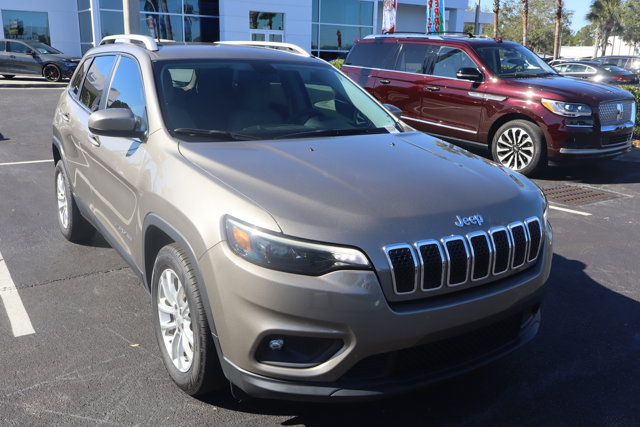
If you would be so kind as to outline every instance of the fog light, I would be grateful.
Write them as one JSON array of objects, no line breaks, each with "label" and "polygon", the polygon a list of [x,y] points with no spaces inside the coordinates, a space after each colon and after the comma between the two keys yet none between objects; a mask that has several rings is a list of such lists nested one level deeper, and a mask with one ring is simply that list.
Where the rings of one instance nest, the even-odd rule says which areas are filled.
[{"label": "fog light", "polygon": [[330,338],[271,335],[263,338],[257,348],[255,353],[255,357],[258,362],[270,365],[294,368],[309,368],[320,364],[328,360],[339,350],[343,347],[343,340]]}]

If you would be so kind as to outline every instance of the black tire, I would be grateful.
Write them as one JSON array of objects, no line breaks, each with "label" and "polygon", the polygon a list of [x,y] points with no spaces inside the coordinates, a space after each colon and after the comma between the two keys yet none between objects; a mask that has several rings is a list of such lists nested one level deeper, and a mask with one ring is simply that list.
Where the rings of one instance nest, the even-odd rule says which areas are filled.
[{"label": "black tire", "polygon": [[56,163],[55,172],[55,180],[54,178],[57,206],[57,219],[59,227],[64,237],[71,242],[78,243],[84,242],[91,239],[95,233],[95,229],[81,214],[74,199],[65,169],[61,160]]},{"label": "black tire", "polygon": [[[152,276],[152,305],[154,329],[164,364],[173,381],[187,394],[196,396],[219,390],[228,385],[221,368],[206,316],[193,266],[182,248],[175,244],[170,244],[160,249],[154,264]],[[178,288],[174,303],[165,296]],[[188,310],[188,316],[176,315],[179,311],[183,315],[185,310],[178,310],[186,303]],[[175,362],[169,352],[170,345],[174,354],[179,356]],[[165,334],[161,325],[161,314],[165,320]],[[192,338],[192,343],[188,343],[188,330]],[[187,345],[174,350],[181,343]],[[160,289],[165,285],[172,290]],[[183,319],[189,319],[187,327]],[[166,309],[160,310],[160,304]],[[190,352],[190,357],[184,357]],[[169,336],[173,330],[173,337]]]},{"label": "black tire", "polygon": [[11,79],[15,77],[15,75],[3,74],[1,75],[6,79]]},{"label": "black tire", "polygon": [[62,80],[62,74],[60,69],[57,65],[53,64],[48,64],[43,67],[42,75],[47,81],[54,82],[58,82]]},{"label": "black tire", "polygon": [[527,176],[531,176],[546,166],[546,145],[543,133],[539,127],[535,124],[526,120],[513,120],[502,125],[495,134],[492,141],[491,148],[493,160],[506,167],[521,173]]}]

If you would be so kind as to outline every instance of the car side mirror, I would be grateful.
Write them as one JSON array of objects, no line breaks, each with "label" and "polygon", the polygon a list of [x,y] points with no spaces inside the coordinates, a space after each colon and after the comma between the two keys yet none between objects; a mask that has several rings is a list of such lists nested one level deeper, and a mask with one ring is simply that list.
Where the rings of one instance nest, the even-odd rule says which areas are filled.
[{"label": "car side mirror", "polygon": [[470,80],[475,82],[479,82],[483,80],[483,75],[477,68],[465,67],[459,69],[456,74],[456,77],[459,79]]},{"label": "car side mirror", "polygon": [[33,57],[38,56],[38,52],[34,50],[30,50],[26,52],[28,55],[33,56]]},{"label": "car side mirror", "polygon": [[93,112],[89,117],[88,127],[93,134],[103,136],[131,138],[140,138],[144,136],[145,130],[141,129],[139,121],[130,109],[126,108],[111,108]]},{"label": "car side mirror", "polygon": [[401,119],[402,111],[401,109],[394,105],[390,104],[383,104],[384,106],[392,115],[398,119]]}]

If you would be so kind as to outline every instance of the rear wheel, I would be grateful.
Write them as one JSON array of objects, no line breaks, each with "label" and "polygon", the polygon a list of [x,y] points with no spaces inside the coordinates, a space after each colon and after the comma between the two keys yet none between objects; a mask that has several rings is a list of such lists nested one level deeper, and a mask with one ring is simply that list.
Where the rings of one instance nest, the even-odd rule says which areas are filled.
[{"label": "rear wheel", "polygon": [[59,82],[62,78],[62,74],[59,67],[57,65],[53,64],[47,64],[43,69],[43,77],[47,80],[53,82]]},{"label": "rear wheel", "polygon": [[71,190],[70,184],[61,160],[56,163],[55,174],[55,184],[57,203],[57,217],[60,230],[66,239],[72,242],[78,243],[86,241],[93,237],[95,233],[95,229],[81,214],[73,197]]},{"label": "rear wheel", "polygon": [[11,79],[15,77],[15,75],[3,74],[1,75],[6,79]]},{"label": "rear wheel", "polygon": [[525,120],[513,120],[502,125],[495,134],[492,143],[492,156],[495,161],[508,168],[529,176],[535,173],[546,164],[545,146],[544,137],[541,130],[537,125]]},{"label": "rear wheel", "polygon": [[153,320],[156,336],[166,369],[176,384],[189,395],[200,395],[223,388],[227,383],[220,366],[202,302],[193,266],[182,248],[173,243],[161,249],[156,258],[152,275]]}]

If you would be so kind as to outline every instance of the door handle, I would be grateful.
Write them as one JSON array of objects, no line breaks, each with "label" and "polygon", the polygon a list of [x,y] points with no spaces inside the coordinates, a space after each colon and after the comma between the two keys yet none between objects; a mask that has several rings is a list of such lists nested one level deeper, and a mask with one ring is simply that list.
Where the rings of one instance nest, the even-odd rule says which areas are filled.
[{"label": "door handle", "polygon": [[390,81],[385,79],[383,79],[379,81],[381,84],[385,84],[385,85],[390,83]]},{"label": "door handle", "polygon": [[94,146],[99,147],[101,144],[98,137],[96,135],[90,134],[89,133],[88,137],[90,141]]},{"label": "door handle", "polygon": [[426,90],[433,92],[435,92],[440,91],[440,87],[434,86],[426,86]]},{"label": "door handle", "polygon": [[9,58],[14,59],[17,57],[14,55],[10,55]]}]

